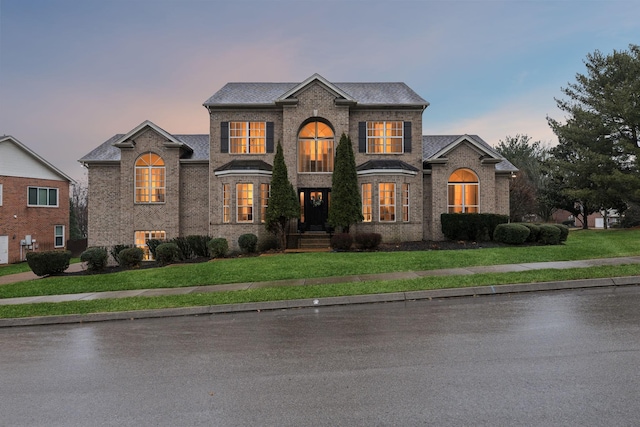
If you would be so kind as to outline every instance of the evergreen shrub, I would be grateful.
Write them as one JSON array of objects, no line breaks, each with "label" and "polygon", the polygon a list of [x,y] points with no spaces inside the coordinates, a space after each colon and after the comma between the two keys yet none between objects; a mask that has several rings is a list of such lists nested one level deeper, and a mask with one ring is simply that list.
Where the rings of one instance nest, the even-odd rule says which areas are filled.
[{"label": "evergreen shrub", "polygon": [[155,259],[156,255],[156,249],[160,244],[165,243],[165,240],[157,239],[149,239],[145,242],[153,259]]},{"label": "evergreen shrub", "polygon": [[[162,266],[170,264],[175,262],[181,260],[183,255],[179,246],[175,243],[171,242],[167,242],[159,245],[156,249],[156,262]],[[184,241],[186,242],[186,238]]]},{"label": "evergreen shrub", "polygon": [[276,236],[270,233],[263,236],[258,240],[257,248],[258,252],[266,252],[272,250],[277,250],[279,246],[279,242]]},{"label": "evergreen shrub", "polygon": [[561,232],[559,228],[554,225],[548,224],[544,224],[540,225],[540,233],[539,242],[546,245],[556,245],[560,244],[560,240]]},{"label": "evergreen shrub", "polygon": [[441,228],[444,235],[447,239],[452,240],[479,241],[492,239],[497,225],[503,223],[508,223],[509,219],[508,215],[490,214],[464,213],[441,214]]},{"label": "evergreen shrub", "polygon": [[533,243],[538,242],[540,235],[540,226],[532,223],[518,223],[526,227],[530,230],[530,232],[527,238],[526,242],[531,243]]},{"label": "evergreen shrub", "polygon": [[119,265],[124,268],[139,268],[144,256],[144,252],[141,248],[137,247],[130,247],[122,250],[118,255]]},{"label": "evergreen shrub", "polygon": [[362,250],[373,250],[377,249],[380,244],[382,240],[381,234],[377,233],[356,233],[354,240],[357,247]]},{"label": "evergreen shrub", "polygon": [[330,244],[331,248],[338,251],[349,251],[353,243],[353,238],[350,234],[346,233],[339,233],[335,234],[331,237]]},{"label": "evergreen shrub", "polygon": [[220,258],[224,257],[227,253],[229,248],[227,240],[224,238],[214,238],[208,241],[207,247],[208,245],[209,256],[212,258]]},{"label": "evergreen shrub", "polygon": [[199,235],[190,235],[186,237],[186,239],[189,245],[194,256],[199,257],[209,257],[208,244],[210,238],[209,236]]},{"label": "evergreen shrub", "polygon": [[122,250],[134,247],[134,245],[117,244],[112,247],[110,251],[110,254],[116,263],[120,264],[119,258],[119,254]]},{"label": "evergreen shrub", "polygon": [[71,251],[44,251],[42,252],[28,252],[26,255],[27,262],[32,271],[38,276],[54,275],[63,273],[69,266],[71,255]]},{"label": "evergreen shrub", "polygon": [[[165,243],[171,243],[175,244],[178,248],[180,252],[180,259],[189,259],[195,257],[194,251],[189,241],[186,237],[176,237]],[[157,256],[155,259],[157,260]],[[161,245],[157,246],[160,247]],[[157,247],[156,250],[157,253]]]},{"label": "evergreen shrub", "polygon": [[522,224],[516,223],[500,224],[496,226],[494,233],[494,241],[514,245],[524,244],[531,232],[529,228]]},{"label": "evergreen shrub", "polygon": [[92,247],[85,250],[80,256],[80,260],[86,263],[88,271],[94,272],[98,272],[103,270],[107,266],[109,254],[105,248],[99,247]]},{"label": "evergreen shrub", "polygon": [[569,232],[569,227],[565,226],[567,225],[559,224],[554,224],[560,231],[560,242],[564,242],[567,240]]},{"label": "evergreen shrub", "polygon": [[254,234],[249,233],[243,234],[238,238],[238,243],[241,250],[245,253],[255,253],[257,248],[258,237]]}]

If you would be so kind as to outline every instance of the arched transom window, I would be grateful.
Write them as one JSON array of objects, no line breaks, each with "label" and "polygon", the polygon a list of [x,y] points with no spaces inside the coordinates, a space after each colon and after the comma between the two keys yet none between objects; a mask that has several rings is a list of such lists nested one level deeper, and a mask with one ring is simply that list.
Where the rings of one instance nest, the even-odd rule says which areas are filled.
[{"label": "arched transom window", "polygon": [[313,121],[305,125],[300,131],[298,137],[299,141],[298,148],[298,168],[299,172],[332,172],[334,165],[334,132],[328,124],[318,121]]},{"label": "arched transom window", "polygon": [[479,184],[477,176],[474,172],[468,169],[458,169],[450,175],[448,183],[448,213],[479,213]]},{"label": "arched transom window", "polygon": [[165,164],[162,158],[156,154],[152,153],[145,153],[136,160],[135,167],[135,199],[136,203],[161,203],[165,202]]}]

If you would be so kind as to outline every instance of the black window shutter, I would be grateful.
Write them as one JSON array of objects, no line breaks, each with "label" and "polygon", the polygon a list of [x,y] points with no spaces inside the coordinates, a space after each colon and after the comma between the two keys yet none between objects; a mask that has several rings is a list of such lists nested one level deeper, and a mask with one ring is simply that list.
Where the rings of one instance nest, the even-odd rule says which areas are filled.
[{"label": "black window shutter", "polygon": [[274,151],[274,122],[266,122],[266,152],[269,153],[273,153]]},{"label": "black window shutter", "polygon": [[366,140],[367,142],[366,133],[366,122],[359,122],[358,127],[358,144],[359,152],[362,153],[366,153]]},{"label": "black window shutter", "polygon": [[404,122],[404,152],[407,153],[411,153],[412,147],[412,122]]},{"label": "black window shutter", "polygon": [[221,122],[221,140],[220,138],[221,144],[221,153],[229,153],[229,122]]}]

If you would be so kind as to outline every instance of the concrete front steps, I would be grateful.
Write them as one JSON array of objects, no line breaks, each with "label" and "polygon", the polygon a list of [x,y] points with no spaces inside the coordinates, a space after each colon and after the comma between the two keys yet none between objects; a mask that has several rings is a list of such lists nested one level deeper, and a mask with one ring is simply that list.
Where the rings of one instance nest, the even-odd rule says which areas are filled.
[{"label": "concrete front steps", "polygon": [[305,251],[311,251],[330,250],[330,235],[325,232],[307,232],[299,235],[298,244],[298,249]]}]

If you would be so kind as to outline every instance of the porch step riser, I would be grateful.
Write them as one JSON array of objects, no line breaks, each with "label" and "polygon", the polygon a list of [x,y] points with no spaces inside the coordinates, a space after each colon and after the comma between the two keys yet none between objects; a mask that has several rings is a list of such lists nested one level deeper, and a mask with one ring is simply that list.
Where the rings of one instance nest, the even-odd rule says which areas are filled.
[{"label": "porch step riser", "polygon": [[327,237],[302,237],[299,242],[299,247],[302,249],[317,249],[328,248],[330,245],[330,239]]}]

